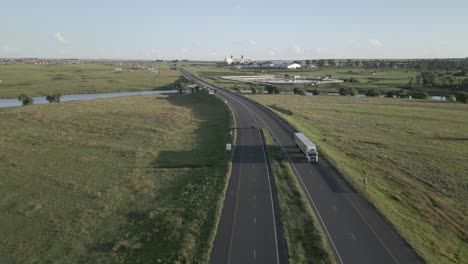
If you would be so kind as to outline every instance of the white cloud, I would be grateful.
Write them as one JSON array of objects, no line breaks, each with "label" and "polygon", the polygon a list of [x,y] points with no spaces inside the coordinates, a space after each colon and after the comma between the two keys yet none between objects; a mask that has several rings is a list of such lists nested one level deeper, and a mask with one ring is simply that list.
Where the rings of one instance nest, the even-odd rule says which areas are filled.
[{"label": "white cloud", "polygon": [[55,40],[56,40],[61,43],[63,44],[67,44],[67,42],[64,37],[62,33],[60,32],[56,32],[54,35]]},{"label": "white cloud", "polygon": [[254,46],[257,45],[257,42],[253,40],[248,40],[249,44],[254,45]]},{"label": "white cloud", "polygon": [[376,48],[383,47],[384,45],[380,40],[374,39],[369,39],[368,41],[371,46]]}]

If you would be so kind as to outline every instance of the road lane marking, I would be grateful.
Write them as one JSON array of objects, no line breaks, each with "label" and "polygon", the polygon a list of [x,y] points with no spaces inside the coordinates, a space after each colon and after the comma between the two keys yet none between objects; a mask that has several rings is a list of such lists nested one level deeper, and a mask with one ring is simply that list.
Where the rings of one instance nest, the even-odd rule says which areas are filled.
[{"label": "road lane marking", "polygon": [[[285,153],[297,176],[299,176],[301,183],[306,191],[309,198],[318,215],[321,222],[327,234],[338,257],[340,262],[343,263],[343,261],[340,256],[337,249],[321,216],[310,194],[308,189],[302,179],[302,177],[293,163],[288,152],[284,148],[280,142],[276,135],[266,122],[262,121],[280,145],[284,153]],[[350,202],[352,206],[358,214],[363,220],[371,230],[386,250],[396,263],[400,263],[398,261],[384,242],[377,233],[368,222],[350,199],[347,194],[344,194],[345,198]],[[277,122],[284,122],[278,117],[273,114],[272,119],[277,120]],[[242,102],[238,99],[233,99],[238,101],[241,104],[245,106],[243,107],[250,108],[246,104]],[[258,114],[254,112],[254,113],[258,118],[262,119]],[[248,99],[243,98],[244,101]]]},{"label": "road lane marking", "polygon": [[353,233],[351,233],[352,239],[356,241],[356,239]]},{"label": "road lane marking", "polygon": [[[272,135],[276,140],[277,141],[288,158],[289,161],[300,181],[303,187],[306,192],[308,197],[311,202],[320,221],[325,230],[326,233],[329,238],[332,245],[340,263],[344,263],[331,236],[319,211],[314,201],[311,196],[309,191],[307,187],[303,181],[301,176],[296,167],[292,161],[289,154],[287,152],[284,147],[280,142],[278,138],[271,128],[270,129],[269,125],[264,122],[266,126],[269,130]],[[246,108],[248,109],[248,107],[238,99],[234,98],[233,99],[237,101],[241,104]],[[258,114],[254,113],[258,116],[259,118]]]},{"label": "road lane marking", "polygon": [[[236,223],[237,217],[238,205],[238,201],[240,189],[241,181],[242,163],[240,163],[239,168],[238,179],[237,194],[236,192],[235,206],[234,217],[231,231],[231,235],[229,245],[228,256],[227,263],[229,264],[231,261],[231,257],[233,240]],[[242,162],[243,154],[243,150],[242,143],[243,137],[239,135],[240,141],[240,159]]]},{"label": "road lane marking", "polygon": [[[261,143],[262,150],[264,158],[265,167],[267,172],[268,185],[270,193],[270,197],[272,209],[273,222],[274,234],[275,238],[276,256],[277,263],[279,264],[279,254],[278,243],[276,226],[275,211],[273,201],[273,196],[271,186],[270,174],[268,165],[267,160],[268,160],[266,155],[264,142],[261,134],[260,129],[257,129]],[[239,104],[243,105],[257,126],[258,127],[257,123],[258,123],[256,118],[253,115],[250,108],[245,105],[245,104],[241,102],[236,98],[230,96],[226,96],[239,102]]]}]

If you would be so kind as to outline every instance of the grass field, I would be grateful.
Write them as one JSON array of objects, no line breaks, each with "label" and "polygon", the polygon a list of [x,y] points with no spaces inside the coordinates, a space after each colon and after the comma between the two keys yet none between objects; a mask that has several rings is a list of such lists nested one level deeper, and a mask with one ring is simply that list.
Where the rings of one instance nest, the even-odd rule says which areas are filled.
[{"label": "grass field", "polygon": [[249,97],[273,109],[280,109],[292,112],[292,116],[275,111],[281,116],[317,143],[320,150],[345,176],[348,181],[363,194],[361,183],[363,177],[368,178],[368,189],[365,195],[428,263],[440,264],[449,263],[468,263],[468,221],[467,217],[468,181],[468,105],[383,98],[363,98],[328,96],[254,95]]},{"label": "grass field", "polygon": [[0,240],[0,263],[202,263],[207,261],[227,177],[230,154],[224,151],[224,143],[229,141],[230,114],[221,101],[201,92],[191,95],[155,96],[138,96],[44,105],[37,105],[0,110]]},{"label": "grass field", "polygon": [[14,98],[23,93],[32,96],[50,95],[54,93],[67,94],[108,92],[131,91],[137,91],[159,89],[166,89],[170,88],[172,83],[177,80],[180,76],[177,71],[169,69],[167,65],[163,63],[158,64],[159,73],[154,73],[147,70],[132,70],[123,66],[119,66],[123,71],[113,71],[118,66],[99,64],[88,64],[70,65],[0,65],[0,98]]},{"label": "grass field", "polygon": [[[287,70],[254,70],[250,69],[238,70],[228,67],[218,67],[213,63],[186,63],[181,65],[199,77],[213,84],[226,89],[231,89],[236,85],[241,89],[250,89],[249,85],[244,82],[235,81],[222,79],[223,76],[248,75],[271,75],[282,76],[287,75],[291,76],[312,77],[317,77],[330,75],[336,79],[344,78],[348,79],[352,77],[358,80],[359,83],[320,84],[316,86],[320,92],[338,92],[339,88],[344,87],[352,87],[364,95],[367,89],[376,88],[383,94],[388,91],[396,91],[402,88],[413,91],[422,92],[427,92],[431,95],[438,95],[445,96],[459,92],[448,89],[440,88],[425,88],[415,85],[410,90],[407,86],[410,78],[415,78],[419,73],[419,71],[403,69],[378,69],[372,70],[356,68],[329,68],[309,69]],[[314,89],[310,86],[306,86],[302,85],[276,85],[279,89],[291,91],[294,87],[304,88],[308,90]]]},{"label": "grass field", "polygon": [[264,133],[267,145],[267,150],[270,163],[275,178],[275,182],[277,187],[281,212],[281,220],[284,227],[285,235],[288,247],[289,263],[335,263],[328,245],[319,223],[315,216],[305,195],[286,157],[277,143],[276,144],[268,130],[264,129]]}]

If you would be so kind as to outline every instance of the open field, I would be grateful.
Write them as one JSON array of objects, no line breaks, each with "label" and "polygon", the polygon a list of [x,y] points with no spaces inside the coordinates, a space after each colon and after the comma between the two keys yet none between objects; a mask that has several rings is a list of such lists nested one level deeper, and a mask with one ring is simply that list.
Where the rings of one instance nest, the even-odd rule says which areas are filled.
[{"label": "open field", "polygon": [[317,77],[330,75],[334,78],[340,78],[344,79],[355,78],[359,83],[322,84],[312,87],[308,85],[299,84],[295,85],[275,85],[282,90],[291,90],[295,87],[298,87],[310,90],[316,87],[322,92],[338,92],[339,88],[344,87],[353,87],[359,92],[364,94],[367,89],[376,88],[383,94],[388,91],[396,91],[400,89],[406,89],[409,91],[422,92],[426,92],[432,95],[438,95],[445,96],[459,92],[454,90],[434,87],[430,88],[415,85],[411,88],[408,87],[409,78],[416,78],[420,71],[404,69],[372,69],[350,68],[329,68],[309,69],[287,70],[277,70],[243,69],[239,70],[229,67],[218,67],[213,63],[186,63],[181,65],[196,75],[217,86],[227,89],[233,89],[236,84],[241,89],[250,89],[249,85],[244,82],[235,81],[223,79],[222,76],[253,75],[271,75],[282,76],[287,75],[291,76],[312,77]]},{"label": "open field", "polygon": [[230,156],[224,149],[224,143],[228,142],[231,123],[229,112],[221,101],[203,92],[190,95],[152,96],[139,96],[0,109],[0,234],[0,263],[159,263],[202,263],[207,262],[216,225],[219,206],[227,179]]},{"label": "open field", "polygon": [[288,247],[289,263],[335,263],[320,225],[314,214],[306,197],[286,157],[277,143],[273,139],[268,130],[264,129],[264,132],[270,164],[275,177],[278,193],[281,212],[281,218]]},{"label": "open field", "polygon": [[[177,80],[180,76],[177,71],[169,69],[165,63],[158,64],[159,74],[145,70],[132,70],[123,66],[119,66],[99,64],[59,65],[0,65],[0,98],[14,98],[23,93],[32,96],[49,95],[54,93],[67,94],[108,92],[131,91],[137,91],[159,89],[170,89],[172,83]],[[118,67],[122,68],[122,71],[113,71]]]},{"label": "open field", "polygon": [[[343,174],[347,180],[381,212],[428,263],[465,263],[468,259],[468,224],[466,202],[468,198],[468,162],[468,105],[384,98],[365,98],[322,96],[266,95],[253,95],[248,97],[267,106],[316,142],[320,150]],[[368,180],[367,192],[363,191],[362,180],[365,176]]]}]

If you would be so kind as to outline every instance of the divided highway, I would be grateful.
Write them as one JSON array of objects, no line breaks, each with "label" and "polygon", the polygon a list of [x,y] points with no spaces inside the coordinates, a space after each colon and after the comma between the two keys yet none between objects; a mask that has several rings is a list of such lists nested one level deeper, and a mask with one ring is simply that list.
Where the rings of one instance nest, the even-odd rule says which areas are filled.
[{"label": "divided highway", "polygon": [[[318,164],[308,163],[296,147],[293,138],[295,131],[285,122],[265,107],[244,97],[213,86],[197,78],[183,69],[179,69],[186,77],[202,86],[217,90],[219,96],[226,100],[234,114],[238,131],[237,146],[231,176],[211,258],[211,263],[287,263],[287,255],[285,243],[282,237],[281,228],[274,185],[268,167],[261,135],[257,129],[249,129],[250,124],[254,123],[269,130],[277,142],[281,145],[291,164],[325,232],[338,263],[422,263],[421,259],[402,238],[376,211],[365,199],[355,193],[349,185],[325,159],[321,158]],[[257,201],[252,197],[255,192]],[[257,224],[252,224],[254,218]],[[262,198],[259,202],[259,194]]]}]

